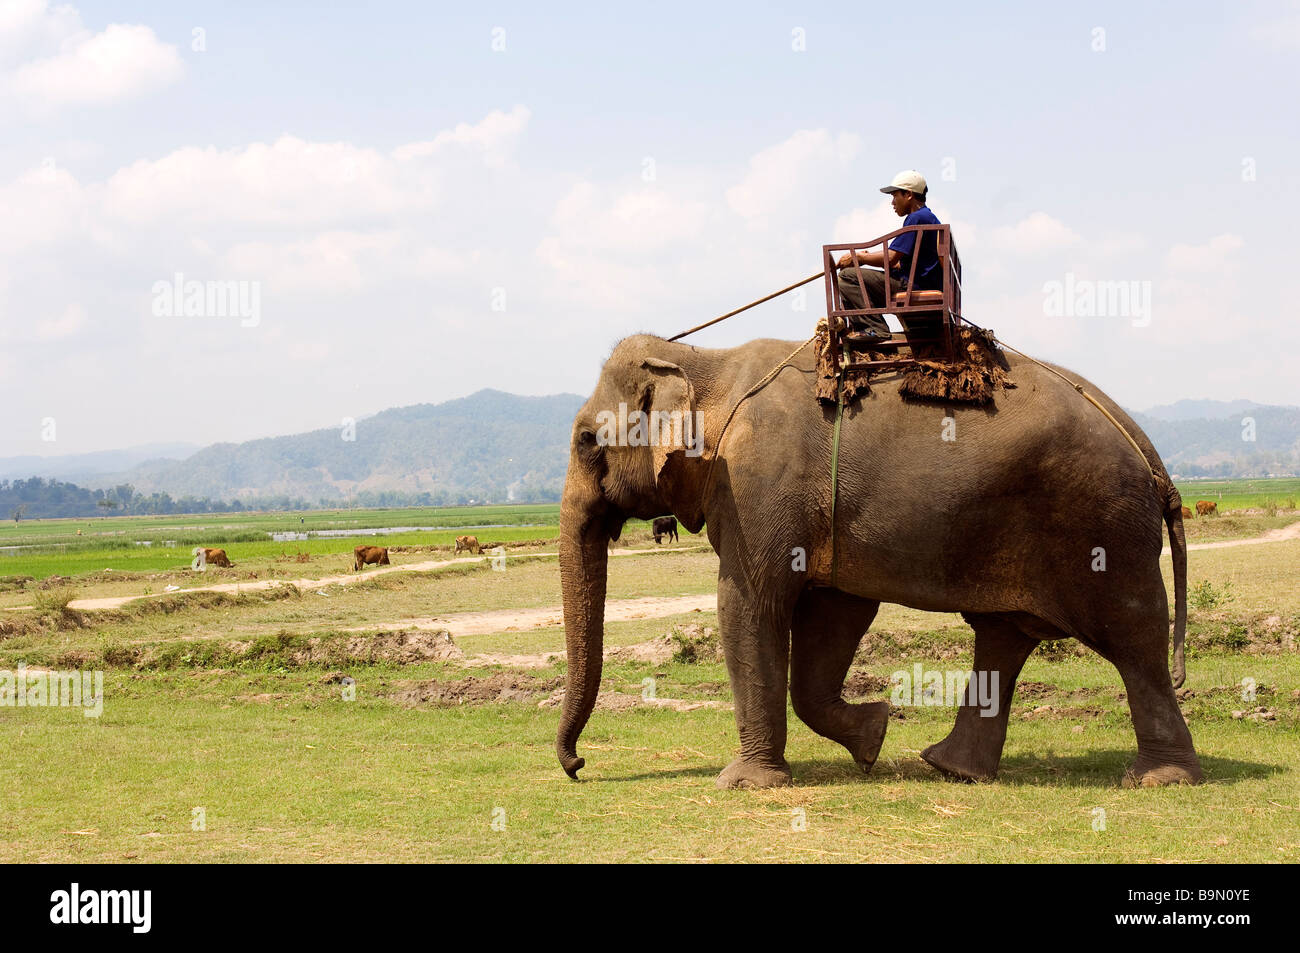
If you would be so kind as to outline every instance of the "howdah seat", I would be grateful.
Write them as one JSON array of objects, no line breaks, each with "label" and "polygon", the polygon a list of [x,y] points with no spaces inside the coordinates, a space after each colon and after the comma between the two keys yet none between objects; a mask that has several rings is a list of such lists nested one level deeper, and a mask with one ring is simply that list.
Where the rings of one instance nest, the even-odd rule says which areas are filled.
[{"label": "howdah seat", "polygon": [[[907,226],[863,243],[824,245],[823,252],[827,305],[827,321],[834,365],[843,369],[843,373],[872,373],[915,364],[920,356],[953,363],[957,356],[957,329],[961,321],[961,264],[949,224]],[[856,253],[880,246],[887,252],[888,242],[908,232],[934,232],[942,279],[940,289],[914,289],[918,254],[911,255],[906,289],[885,270],[885,306],[856,309],[843,299],[838,283],[837,258],[845,251]],[[913,330],[885,338],[866,331],[849,331],[850,318],[886,315],[912,319]],[[859,271],[858,280],[863,302],[871,303]],[[919,249],[923,234],[916,234],[913,248]],[[909,356],[899,354],[905,347]],[[873,358],[867,352],[882,355]]]}]

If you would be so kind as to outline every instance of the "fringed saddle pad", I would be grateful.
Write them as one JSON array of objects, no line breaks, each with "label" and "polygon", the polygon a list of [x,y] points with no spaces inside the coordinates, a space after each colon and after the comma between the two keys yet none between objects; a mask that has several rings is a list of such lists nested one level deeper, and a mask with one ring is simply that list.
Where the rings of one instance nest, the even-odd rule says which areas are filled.
[{"label": "fringed saddle pad", "polygon": [[[1007,377],[1008,366],[1002,351],[991,333],[968,325],[958,327],[958,351],[965,358],[952,363],[922,359],[901,369],[900,395],[911,398],[983,405],[991,401],[997,389],[1010,389],[1017,385]],[[818,401],[834,404],[837,398],[836,383],[838,369],[833,366],[827,325],[824,317],[817,326],[815,343],[818,351],[818,369],[815,391]],[[862,373],[846,374],[844,385],[844,402],[851,405],[861,394],[870,393],[868,376]],[[884,354],[855,352],[856,356],[874,360],[884,360]]]}]

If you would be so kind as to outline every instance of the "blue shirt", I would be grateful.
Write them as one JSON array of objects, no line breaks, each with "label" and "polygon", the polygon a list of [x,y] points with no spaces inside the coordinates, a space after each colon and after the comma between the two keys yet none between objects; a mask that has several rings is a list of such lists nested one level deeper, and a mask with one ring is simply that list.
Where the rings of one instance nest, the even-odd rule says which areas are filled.
[{"label": "blue shirt", "polygon": [[[915,289],[942,289],[943,276],[937,252],[937,237],[935,232],[924,232],[922,236],[921,245],[916,265]],[[889,247],[902,255],[897,267],[905,278],[910,272],[916,233],[911,232],[898,236]],[[929,207],[924,206],[906,215],[903,226],[941,224]]]}]

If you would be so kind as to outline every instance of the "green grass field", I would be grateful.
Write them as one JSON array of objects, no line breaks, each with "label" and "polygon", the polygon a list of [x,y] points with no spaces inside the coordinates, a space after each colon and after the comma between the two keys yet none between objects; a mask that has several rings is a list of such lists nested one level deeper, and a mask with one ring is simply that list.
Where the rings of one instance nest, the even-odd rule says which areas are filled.
[{"label": "green grass field", "polygon": [[1178,482],[1177,486],[1185,504],[1192,508],[1197,500],[1214,500],[1220,510],[1257,509],[1273,506],[1294,511],[1300,498],[1300,478],[1276,478],[1268,479],[1201,480]]},{"label": "green grass field", "polygon": [[[409,657],[421,617],[558,606],[557,560],[527,555],[498,572],[475,560],[437,570],[357,576],[340,585],[234,593],[182,592],[95,613],[65,609],[67,598],[239,579],[243,570],[313,577],[336,573],[344,554],[324,551],[305,564],[249,554],[239,567],[198,580],[184,567],[114,579],[88,573],[59,588],[0,591],[1,605],[34,604],[32,609],[0,612],[0,671],[26,666],[104,672],[103,712],[97,719],[70,708],[0,706],[0,739],[12,756],[0,762],[0,861],[876,861],[1293,862],[1300,858],[1300,540],[1191,552],[1188,681],[1182,701],[1208,780],[1200,787],[1133,791],[1118,784],[1136,746],[1117,671],[1073,643],[1046,644],[1028,661],[1015,701],[999,780],[969,786],[943,780],[919,758],[919,750],[946,735],[954,713],[945,707],[897,708],[879,763],[864,777],[841,749],[788,716],[794,787],[770,791],[717,791],[712,781],[737,747],[726,668],[719,662],[608,660],[601,689],[620,705],[597,709],[578,746],[588,764],[578,784],[565,779],[553,755],[558,709],[542,705],[563,681],[563,629],[557,624],[513,626],[456,637],[463,658]],[[971,666],[972,635],[959,617],[885,605],[861,648],[848,684],[862,698],[882,697],[883,679],[916,663],[950,670]],[[610,559],[609,599],[712,593],[716,584],[716,557],[685,533],[678,548]],[[644,645],[691,624],[716,626],[715,614],[705,611],[610,622],[606,650]],[[1272,517],[1239,515],[1238,535],[1255,536],[1272,526]],[[680,711],[641,702],[649,678],[657,698],[681,701]],[[630,547],[648,543],[644,526],[629,527]]]},{"label": "green grass field", "polygon": [[[72,576],[110,569],[145,574],[187,567],[194,546],[225,548],[234,562],[267,560],[281,554],[310,553],[314,555],[350,554],[357,545],[410,546],[453,546],[457,535],[477,535],[481,541],[518,542],[553,538],[558,534],[559,504],[536,505],[398,509],[312,511],[307,513],[207,514],[184,516],[116,517],[8,522],[0,525],[0,576],[25,575],[40,579],[53,574]],[[379,532],[339,537],[315,536],[319,532],[414,527],[447,527],[409,532]],[[308,533],[307,540],[273,541],[271,533]]]},{"label": "green grass field", "polygon": [[[54,575],[72,577],[109,571],[140,574],[178,572],[190,565],[194,546],[224,547],[239,569],[273,573],[277,558],[306,553],[315,558],[335,557],[342,566],[357,545],[453,547],[456,535],[476,534],[481,541],[511,544],[554,540],[558,534],[559,504],[525,504],[472,507],[411,508],[270,513],[203,514],[183,516],[122,516],[75,519],[6,521],[0,524],[0,595],[5,577],[26,576],[39,580]],[[1193,481],[1178,485],[1189,507],[1199,499],[1213,499],[1224,516],[1191,520],[1187,529],[1189,543],[1219,541],[1289,524],[1300,499],[1300,479]],[[1233,520],[1234,511],[1271,509],[1270,524]],[[273,541],[270,533],[308,533],[308,540]],[[330,531],[364,531],[370,528],[377,532],[341,537],[313,535]],[[634,535],[642,535],[646,524],[635,521],[629,528]],[[429,530],[386,532],[399,527],[441,527]]]}]

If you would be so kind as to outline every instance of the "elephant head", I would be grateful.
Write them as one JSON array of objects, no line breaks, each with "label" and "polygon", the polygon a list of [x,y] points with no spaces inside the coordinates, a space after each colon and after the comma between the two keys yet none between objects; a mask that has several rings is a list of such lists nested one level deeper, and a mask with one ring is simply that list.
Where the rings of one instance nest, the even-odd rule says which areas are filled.
[{"label": "elephant head", "polygon": [[557,737],[557,753],[564,770],[572,779],[585,762],[576,755],[576,742],[594,707],[602,675],[604,606],[606,593],[608,544],[619,536],[628,518],[649,519],[670,511],[693,533],[703,525],[700,509],[703,440],[690,373],[680,364],[658,355],[678,351],[687,356],[693,349],[643,336],[622,341],[606,364],[594,394],[577,414],[572,432],[570,460],[562,500],[559,555],[567,650],[567,685]]}]

